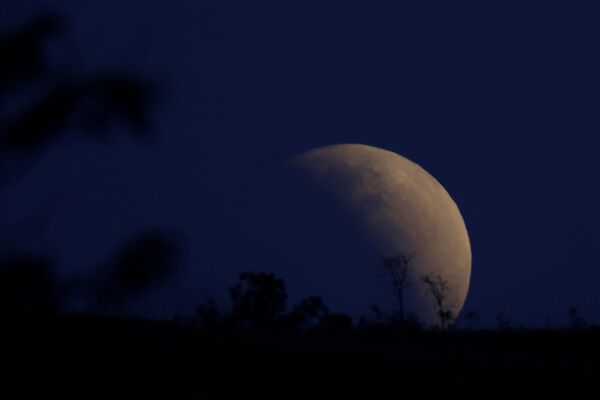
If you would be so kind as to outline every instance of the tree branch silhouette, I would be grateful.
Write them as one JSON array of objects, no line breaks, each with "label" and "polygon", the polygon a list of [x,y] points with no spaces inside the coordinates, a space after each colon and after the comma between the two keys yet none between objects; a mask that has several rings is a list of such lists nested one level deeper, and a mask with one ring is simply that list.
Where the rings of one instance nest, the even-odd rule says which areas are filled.
[{"label": "tree branch silhouette", "polygon": [[409,278],[410,268],[409,264],[415,255],[411,255],[397,254],[396,256],[383,257],[383,266],[388,275],[391,279],[398,304],[398,318],[402,321],[406,321],[405,300],[405,296],[406,290],[411,286]]},{"label": "tree branch silhouette", "polygon": [[427,285],[434,300],[436,308],[436,312],[440,322],[440,329],[447,330],[452,322],[455,318],[455,316],[451,310],[447,308],[446,302],[449,289],[448,282],[438,275],[436,278],[432,278],[428,275],[422,275],[422,282]]},{"label": "tree branch silhouette", "polygon": [[[148,136],[151,126],[150,112],[158,97],[159,88],[149,80],[137,76],[130,72],[117,69],[87,74],[76,71],[54,71],[46,58],[44,50],[49,40],[58,34],[66,32],[66,23],[63,17],[54,15],[41,17],[32,22],[30,26],[25,26],[0,38],[0,112],[0,145],[0,184],[24,170],[17,168],[23,165],[23,161],[37,154],[50,145],[71,133],[81,133],[91,138],[107,137],[113,127],[124,122],[135,136],[141,139]],[[12,113],[6,114],[11,108],[10,101],[25,100],[29,105],[22,107],[13,107]],[[41,93],[34,99],[26,94],[34,87]]]}]

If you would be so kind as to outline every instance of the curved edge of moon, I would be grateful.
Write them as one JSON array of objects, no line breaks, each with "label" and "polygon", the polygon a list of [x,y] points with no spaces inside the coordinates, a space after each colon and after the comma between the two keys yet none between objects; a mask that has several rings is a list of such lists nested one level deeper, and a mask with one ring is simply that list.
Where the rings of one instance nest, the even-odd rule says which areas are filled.
[{"label": "curved edge of moon", "polygon": [[406,306],[422,321],[429,324],[436,324],[438,320],[438,309],[429,287],[422,282],[422,277],[440,278],[448,284],[443,307],[457,317],[465,302],[470,281],[472,256],[470,243],[465,223],[457,205],[441,184],[417,164],[393,152],[361,144],[340,144],[310,150],[290,159],[291,165],[305,171],[326,191],[335,197],[363,227],[383,257],[401,254],[413,256],[409,265],[410,288],[407,292]]}]

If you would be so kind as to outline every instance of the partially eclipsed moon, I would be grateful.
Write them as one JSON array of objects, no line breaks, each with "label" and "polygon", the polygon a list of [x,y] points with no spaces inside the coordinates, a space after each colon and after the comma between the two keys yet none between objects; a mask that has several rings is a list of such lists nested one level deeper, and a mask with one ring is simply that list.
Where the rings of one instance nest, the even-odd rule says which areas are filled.
[{"label": "partially eclipsed moon", "polygon": [[440,183],[417,164],[395,153],[365,145],[342,144],[312,150],[295,157],[292,162],[306,171],[324,188],[331,193],[344,205],[363,227],[384,257],[398,255],[414,255],[409,265],[410,285],[406,291],[408,309],[426,323],[437,323],[437,314],[434,300],[428,288],[420,279],[425,275],[435,278],[440,277],[449,284],[445,306],[457,316],[462,308],[468,291],[471,269],[471,247],[464,221],[456,204]]}]

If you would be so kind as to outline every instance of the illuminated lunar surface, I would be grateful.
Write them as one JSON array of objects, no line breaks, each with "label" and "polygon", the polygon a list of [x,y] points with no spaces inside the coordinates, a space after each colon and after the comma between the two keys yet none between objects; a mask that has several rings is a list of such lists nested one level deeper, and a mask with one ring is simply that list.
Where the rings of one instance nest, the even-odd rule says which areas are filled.
[{"label": "illuminated lunar surface", "polygon": [[417,164],[395,153],[370,146],[354,144],[341,144],[311,150],[292,159],[292,164],[306,171],[323,188],[335,196],[339,202],[349,210],[350,214],[366,232],[382,256],[391,256],[399,254],[412,255],[409,272],[410,286],[406,291],[406,310],[413,313],[423,322],[433,324],[438,321],[433,297],[426,286],[421,280],[422,276],[440,277],[447,282],[449,288],[445,306],[458,316],[467,296],[471,271],[471,247],[466,227],[457,205],[440,183]]}]

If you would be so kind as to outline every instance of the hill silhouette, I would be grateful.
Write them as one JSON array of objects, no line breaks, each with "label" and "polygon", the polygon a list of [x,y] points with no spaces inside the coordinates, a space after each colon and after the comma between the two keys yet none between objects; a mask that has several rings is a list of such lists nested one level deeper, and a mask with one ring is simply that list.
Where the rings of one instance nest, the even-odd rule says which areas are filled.
[{"label": "hill silhouette", "polygon": [[385,329],[356,329],[342,333],[329,331],[287,334],[246,331],[214,331],[177,326],[166,322],[86,316],[63,316],[8,325],[10,347],[4,360],[10,375],[21,370],[23,383],[21,393],[40,391],[71,394],[78,398],[92,399],[161,398],[170,399],[207,398],[338,398],[360,396],[375,398],[394,396],[401,398],[482,398],[497,399],[549,395],[567,398],[594,398],[600,394],[596,381],[599,352],[598,345],[599,330],[571,331],[497,331],[415,332],[403,334]]},{"label": "hill silhouette", "polygon": [[66,393],[80,399],[123,399],[140,398],[177,399],[242,397],[269,399],[318,397],[323,398],[369,397],[430,398],[478,398],[495,399],[548,396],[591,398],[600,394],[596,379],[600,348],[600,328],[575,326],[560,330],[458,330],[425,329],[417,324],[400,323],[394,318],[361,318],[357,324],[350,317],[330,312],[317,296],[302,300],[288,311],[285,282],[271,274],[246,272],[241,275],[239,283],[231,287],[232,309],[221,311],[213,301],[199,305],[192,316],[179,316],[172,321],[162,321],[93,315],[64,315],[35,308],[5,316],[4,361],[10,384],[18,384],[20,393],[27,397],[47,393]]}]

